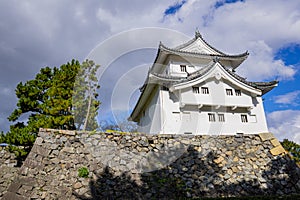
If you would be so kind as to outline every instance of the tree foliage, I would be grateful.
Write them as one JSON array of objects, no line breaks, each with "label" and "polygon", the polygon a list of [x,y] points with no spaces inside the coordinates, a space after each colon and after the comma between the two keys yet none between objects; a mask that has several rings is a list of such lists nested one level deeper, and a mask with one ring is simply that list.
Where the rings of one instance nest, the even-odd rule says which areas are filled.
[{"label": "tree foliage", "polygon": [[80,63],[78,61],[72,60],[72,62],[61,66],[60,68],[55,67],[52,69],[48,67],[44,68],[36,75],[35,79],[28,81],[23,84],[22,82],[17,85],[16,93],[18,100],[17,107],[9,117],[9,121],[16,121],[20,119],[21,115],[28,113],[29,115],[26,128],[28,132],[37,133],[40,127],[47,128],[70,129],[75,129],[73,116],[71,112],[72,106],[73,85],[78,71],[80,67]]},{"label": "tree foliage", "polygon": [[287,140],[289,139],[284,139],[283,142],[281,142],[282,145],[285,149],[286,150],[290,152],[293,157],[293,158],[296,162],[300,162],[300,145],[292,141]]},{"label": "tree foliage", "polygon": [[[74,112],[80,112],[87,108],[88,102],[91,110],[95,113],[99,107],[100,103],[97,99],[96,90],[91,90],[94,94],[93,98],[87,98],[86,93],[90,95],[89,91],[84,90],[94,87],[94,82],[97,82],[96,73],[96,68],[86,64],[87,63],[91,64],[91,61],[86,61],[81,64],[75,59],[59,68],[56,67],[52,68],[48,67],[42,68],[35,78],[24,83],[20,82],[17,86],[16,91],[16,95],[18,99],[17,107],[8,118],[11,121],[16,123],[10,127],[10,131],[6,135],[1,137],[3,141],[10,144],[26,146],[32,146],[39,128],[65,129],[72,130],[76,129],[76,125],[74,119]],[[80,79],[80,86],[75,87],[80,89],[81,94],[74,92],[74,85],[78,75],[80,76],[85,75],[83,79]],[[81,103],[76,105],[76,107],[73,106],[73,95],[77,95]],[[78,125],[84,123],[85,119],[84,117],[78,121]],[[89,119],[91,124],[95,122],[95,120]],[[28,117],[26,123],[24,123],[24,118]]]},{"label": "tree foliage", "polygon": [[95,118],[96,118],[100,104],[100,101],[97,99],[98,95],[97,90],[100,88],[96,74],[100,66],[95,64],[92,60],[87,60],[82,63],[81,67],[78,72],[77,78],[76,78],[74,86],[73,105],[73,113],[75,118],[75,122],[77,129],[86,130],[90,130],[88,131],[94,130],[98,128],[98,124]]}]

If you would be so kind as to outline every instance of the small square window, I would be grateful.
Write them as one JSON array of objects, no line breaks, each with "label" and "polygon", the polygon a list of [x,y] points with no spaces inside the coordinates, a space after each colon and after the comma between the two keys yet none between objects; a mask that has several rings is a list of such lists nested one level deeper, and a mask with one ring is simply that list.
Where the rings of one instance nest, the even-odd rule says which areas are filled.
[{"label": "small square window", "polygon": [[257,120],[256,115],[249,115],[249,123],[257,123]]},{"label": "small square window", "polygon": [[168,87],[164,86],[161,86],[161,89],[164,91],[169,91]]},{"label": "small square window", "polygon": [[247,115],[243,115],[242,113],[241,117],[241,121],[244,123],[247,123],[248,122]]},{"label": "small square window", "polygon": [[236,97],[237,96],[241,96],[241,90],[236,89],[235,92]]},{"label": "small square window", "polygon": [[208,113],[209,121],[210,122],[215,122],[215,114],[211,113]]},{"label": "small square window", "polygon": [[192,87],[193,91],[193,93],[199,94],[200,93],[199,88],[200,87]]},{"label": "small square window", "polygon": [[187,72],[187,70],[186,65],[180,65],[180,68],[181,72]]},{"label": "small square window", "polygon": [[224,114],[218,114],[218,118],[219,122],[225,122],[225,118]]},{"label": "small square window", "polygon": [[232,96],[233,94],[233,93],[232,89],[226,89],[226,93],[228,96]]},{"label": "small square window", "polygon": [[202,94],[209,94],[209,90],[208,87],[201,87],[201,90]]}]

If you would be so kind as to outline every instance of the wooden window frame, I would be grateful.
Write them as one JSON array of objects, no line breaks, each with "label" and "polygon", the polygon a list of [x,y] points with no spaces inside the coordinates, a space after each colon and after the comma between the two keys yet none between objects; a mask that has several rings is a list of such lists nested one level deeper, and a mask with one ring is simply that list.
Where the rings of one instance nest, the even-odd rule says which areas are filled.
[{"label": "wooden window frame", "polygon": [[183,72],[187,72],[187,66],[185,65],[180,65],[180,71]]},{"label": "wooden window frame", "polygon": [[218,114],[218,121],[221,122],[225,122],[225,115],[223,114]]},{"label": "wooden window frame", "polygon": [[241,96],[241,90],[237,89],[235,89],[235,95],[237,96]]},{"label": "wooden window frame", "polygon": [[193,93],[198,94],[200,94],[200,88],[198,87],[194,87],[193,85],[192,89]]},{"label": "wooden window frame", "polygon": [[232,89],[226,89],[226,95],[229,96],[233,96],[233,92]]},{"label": "wooden window frame", "polygon": [[248,123],[249,122],[248,118],[246,114],[241,114],[241,122],[244,123]]},{"label": "wooden window frame", "polygon": [[204,94],[209,94],[209,88],[207,87],[201,87],[201,93]]},{"label": "wooden window frame", "polygon": [[208,113],[208,118],[209,122],[216,122],[215,114],[213,113]]}]

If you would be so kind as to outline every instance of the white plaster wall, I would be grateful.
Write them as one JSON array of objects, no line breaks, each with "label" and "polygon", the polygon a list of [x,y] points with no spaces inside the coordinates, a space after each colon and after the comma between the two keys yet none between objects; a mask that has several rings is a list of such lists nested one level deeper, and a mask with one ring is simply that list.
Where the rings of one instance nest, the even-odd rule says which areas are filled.
[{"label": "white plaster wall", "polygon": [[[257,122],[250,122],[250,115],[246,113],[243,114],[248,115],[248,123],[243,123],[241,120],[241,113],[235,113],[217,112],[211,111],[213,112],[202,111],[200,112],[196,110],[194,111],[187,111],[179,112],[176,116],[176,121],[174,113],[168,113],[168,119],[173,119],[171,120],[165,121],[164,125],[164,129],[162,133],[168,134],[172,133],[177,134],[182,134],[186,133],[199,134],[203,135],[204,134],[215,135],[222,134],[226,135],[230,135],[238,133],[243,133],[252,134],[266,132],[268,131],[265,123],[265,119],[261,117],[261,116],[257,114]],[[216,122],[209,122],[208,117],[208,113],[215,113]],[[225,118],[225,122],[218,122],[218,113],[224,114]]]},{"label": "white plaster wall", "polygon": [[160,103],[159,90],[156,90],[155,94],[144,113],[144,114],[143,118],[142,116],[138,125],[138,131],[141,132],[145,133],[156,134],[161,132],[161,112]]},{"label": "white plaster wall", "polygon": [[[193,93],[192,88],[192,87],[187,88],[183,90],[182,89],[181,98],[181,102],[185,103],[186,104],[200,104],[221,105],[226,105],[231,106],[229,105],[244,106],[252,106],[252,100],[250,96],[246,93],[241,90],[243,95],[239,96],[235,96],[235,89],[240,89],[225,82],[219,81],[214,80],[216,79],[211,79],[207,81],[200,84],[196,85],[195,86],[199,87],[200,93],[198,94]],[[209,89],[209,94],[202,94],[201,91],[201,87],[208,87]],[[230,96],[226,95],[226,89],[232,89],[233,93],[233,96]]]},{"label": "white plaster wall", "polygon": [[[170,75],[178,77],[186,77],[188,72],[189,73],[192,73],[201,69],[203,67],[201,66],[195,65],[186,63],[186,64],[174,62],[170,63],[169,62],[169,66],[168,64],[167,69],[168,75]],[[187,73],[186,72],[181,72],[180,64],[181,65],[186,65]]]},{"label": "white plaster wall", "polygon": [[162,111],[161,114],[162,124],[162,128],[161,133],[174,134],[179,133],[179,132],[181,125],[181,119],[182,119],[179,107],[179,102],[178,95],[167,91],[162,91],[160,92],[161,98],[161,102],[162,108],[161,106]]},{"label": "white plaster wall", "polygon": [[[261,97],[256,97],[252,98],[247,92],[243,91],[241,96],[236,96],[234,90],[235,88],[229,84],[220,82],[218,83],[214,81],[208,81],[210,82],[203,83],[202,86],[208,87],[210,92],[209,94],[201,94],[201,87],[200,90],[200,94],[194,94],[191,88],[177,92],[178,94],[172,96],[178,96],[176,101],[170,99],[170,92],[166,91],[161,91],[162,109],[162,129],[161,133],[170,134],[168,133],[179,134],[189,133],[196,134],[221,134],[252,133],[259,133],[268,131]],[[245,107],[243,113],[232,110],[234,111],[217,110],[214,106],[208,111],[199,110],[196,105],[190,109],[188,104],[195,105],[205,103],[209,105],[238,105],[244,107],[248,106],[253,108],[248,112]],[[215,113],[216,122],[209,122],[208,113]],[[225,118],[225,122],[219,122],[217,113],[224,114]],[[233,96],[227,96],[225,88],[229,88],[233,89]],[[246,123],[241,121],[241,114],[247,115],[248,122]],[[180,108],[180,101],[186,104],[183,108]],[[251,122],[251,116],[255,116],[256,120],[257,121]]]}]

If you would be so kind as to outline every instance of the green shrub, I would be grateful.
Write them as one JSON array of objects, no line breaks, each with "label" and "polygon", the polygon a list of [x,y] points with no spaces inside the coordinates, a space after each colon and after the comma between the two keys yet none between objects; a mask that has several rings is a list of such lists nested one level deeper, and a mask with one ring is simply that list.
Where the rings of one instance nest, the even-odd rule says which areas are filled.
[{"label": "green shrub", "polygon": [[300,145],[292,141],[287,140],[289,139],[284,139],[282,143],[281,141],[282,146],[286,149],[285,150],[289,151],[295,161],[298,162],[300,161]]},{"label": "green shrub", "polygon": [[89,172],[89,171],[86,167],[82,167],[78,169],[78,176],[82,178],[88,178]]}]

